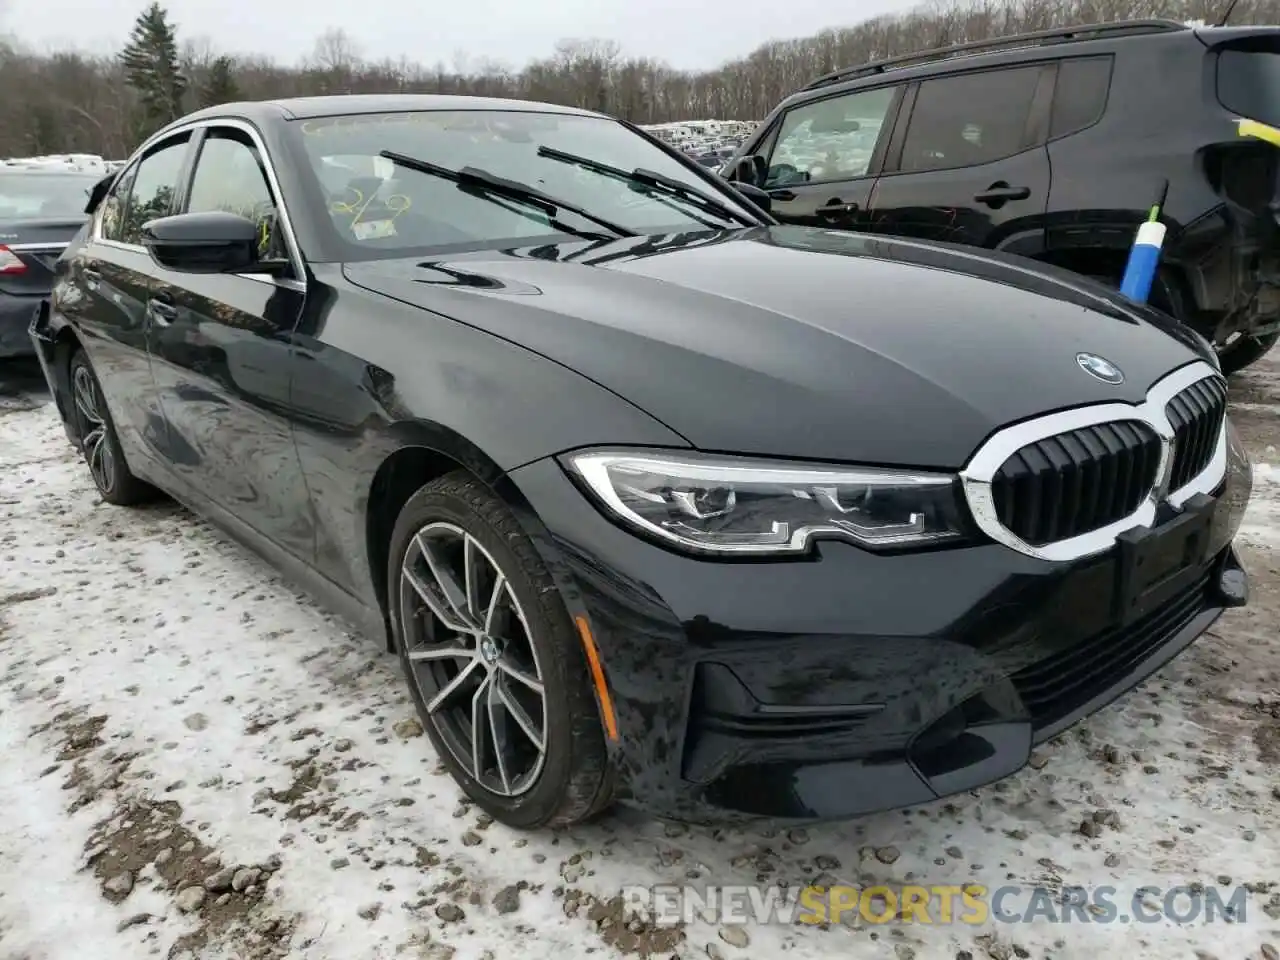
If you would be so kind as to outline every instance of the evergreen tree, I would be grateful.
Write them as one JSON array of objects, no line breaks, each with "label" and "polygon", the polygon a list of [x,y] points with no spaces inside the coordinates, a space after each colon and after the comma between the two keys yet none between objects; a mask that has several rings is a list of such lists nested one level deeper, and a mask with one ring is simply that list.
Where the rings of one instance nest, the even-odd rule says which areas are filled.
[{"label": "evergreen tree", "polygon": [[210,66],[208,75],[200,90],[199,99],[201,107],[209,107],[237,101],[241,98],[233,73],[233,60],[227,56],[219,56]]},{"label": "evergreen tree", "polygon": [[183,103],[188,83],[181,70],[175,26],[170,22],[167,12],[158,2],[153,2],[136,20],[128,42],[119,55],[119,60],[125,71],[127,83],[138,95],[141,115],[138,119],[148,133],[185,114]]}]

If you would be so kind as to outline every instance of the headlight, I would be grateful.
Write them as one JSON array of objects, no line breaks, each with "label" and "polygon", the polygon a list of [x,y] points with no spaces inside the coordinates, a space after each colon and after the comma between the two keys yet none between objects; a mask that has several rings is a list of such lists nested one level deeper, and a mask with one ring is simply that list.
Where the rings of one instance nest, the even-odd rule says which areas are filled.
[{"label": "headlight", "polygon": [[592,451],[566,455],[564,463],[609,514],[658,539],[692,552],[718,554],[801,554],[815,538],[841,538],[872,549],[930,544],[962,537],[963,524],[953,476],[869,468],[825,467],[737,458],[642,451]]}]

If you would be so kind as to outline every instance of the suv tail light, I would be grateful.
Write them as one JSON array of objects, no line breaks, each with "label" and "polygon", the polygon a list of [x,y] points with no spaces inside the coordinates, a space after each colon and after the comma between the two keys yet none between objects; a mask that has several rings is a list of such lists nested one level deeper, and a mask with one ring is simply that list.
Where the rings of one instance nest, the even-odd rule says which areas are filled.
[{"label": "suv tail light", "polygon": [[6,246],[0,244],[0,275],[13,275],[27,272],[28,267],[21,259]]}]

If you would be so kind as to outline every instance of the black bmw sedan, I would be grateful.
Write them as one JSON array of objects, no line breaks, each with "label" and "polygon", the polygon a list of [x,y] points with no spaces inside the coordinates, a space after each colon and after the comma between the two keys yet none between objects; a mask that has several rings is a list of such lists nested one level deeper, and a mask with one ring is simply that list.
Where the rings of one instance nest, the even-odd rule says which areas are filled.
[{"label": "black bmw sedan", "polygon": [[463,790],[498,820],[523,828],[579,821],[618,799],[674,819],[827,819],[931,800],[1012,774],[1040,742],[1101,707],[1168,662],[1248,592],[1231,544],[1251,488],[1248,464],[1226,418],[1226,388],[1211,350],[1195,335],[1076,276],[960,248],[776,225],[763,207],[640,130],[598,114],[524,102],[411,96],[323,98],[229,105],[193,114],[153,136],[95,201],[91,225],[58,262],[54,293],[30,330],[59,411],[104,500],[123,506],[163,491],[213,520],[398,654],[426,731]]}]

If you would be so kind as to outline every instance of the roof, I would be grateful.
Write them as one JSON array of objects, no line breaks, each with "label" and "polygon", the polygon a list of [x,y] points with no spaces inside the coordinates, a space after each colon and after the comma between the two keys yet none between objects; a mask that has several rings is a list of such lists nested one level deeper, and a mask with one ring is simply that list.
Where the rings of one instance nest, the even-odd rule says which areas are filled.
[{"label": "roof", "polygon": [[874,81],[887,73],[903,80],[965,68],[977,61],[984,63],[1011,63],[1030,58],[1043,58],[1045,48],[1056,50],[1068,44],[1073,52],[1083,55],[1106,48],[1117,41],[1164,36],[1196,37],[1196,30],[1187,24],[1170,20],[1139,20],[1084,24],[997,37],[916,52],[841,69],[817,78],[801,89],[801,93],[862,81]]},{"label": "roof", "polygon": [[232,103],[204,109],[183,117],[182,121],[229,116],[239,116],[257,121],[305,119],[353,114],[394,113],[423,111],[513,111],[567,114],[585,116],[601,116],[597,113],[566,106],[523,100],[451,95],[415,94],[371,94],[304,97]]}]

